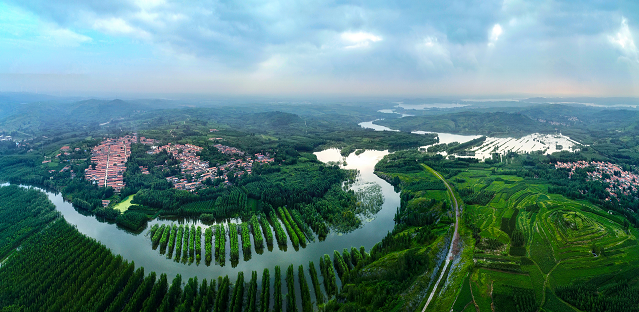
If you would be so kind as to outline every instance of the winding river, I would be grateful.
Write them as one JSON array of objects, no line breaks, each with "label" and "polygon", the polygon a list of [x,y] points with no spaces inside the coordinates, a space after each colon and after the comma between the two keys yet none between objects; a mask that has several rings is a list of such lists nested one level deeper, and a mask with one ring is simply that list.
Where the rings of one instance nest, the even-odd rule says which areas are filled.
[{"label": "winding river", "polygon": [[[147,234],[149,228],[154,224],[169,224],[176,223],[201,226],[203,230],[208,226],[192,220],[149,220],[148,227],[139,235],[121,229],[112,223],[100,222],[94,216],[81,214],[68,202],[63,200],[62,195],[42,190],[55,205],[69,223],[76,226],[78,231],[101,242],[114,253],[122,255],[124,259],[135,262],[136,266],[143,266],[146,272],[166,273],[171,280],[177,273],[181,275],[183,280],[197,276],[200,280],[204,278],[210,279],[226,275],[234,282],[238,272],[243,270],[246,282],[250,279],[251,271],[257,271],[260,280],[264,268],[268,268],[272,277],[275,265],[280,265],[284,276],[288,265],[293,264],[297,274],[297,267],[303,264],[307,277],[307,281],[311,281],[308,271],[309,261],[313,261],[319,273],[319,258],[325,254],[332,256],[334,250],[341,251],[345,248],[364,246],[367,251],[383,238],[394,226],[393,218],[400,203],[399,195],[390,184],[373,174],[375,164],[389,152],[368,150],[358,155],[352,154],[347,157],[342,157],[338,149],[330,149],[315,153],[321,162],[339,162],[344,169],[357,169],[360,173],[356,182],[351,188],[356,189],[375,183],[380,186],[384,200],[381,210],[373,216],[366,219],[361,227],[349,233],[341,234],[331,232],[324,241],[308,242],[306,247],[295,251],[289,239],[287,251],[280,250],[276,244],[270,252],[266,247],[261,255],[253,251],[250,260],[244,262],[242,253],[237,267],[231,267],[229,254],[230,248],[228,238],[226,249],[227,253],[225,266],[213,263],[209,267],[203,262],[187,264],[168,259],[157,250],[153,250],[150,238]],[[298,304],[301,304],[300,292],[297,290]],[[202,239],[202,256],[204,259],[204,239]],[[286,287],[282,288],[286,293]]]}]

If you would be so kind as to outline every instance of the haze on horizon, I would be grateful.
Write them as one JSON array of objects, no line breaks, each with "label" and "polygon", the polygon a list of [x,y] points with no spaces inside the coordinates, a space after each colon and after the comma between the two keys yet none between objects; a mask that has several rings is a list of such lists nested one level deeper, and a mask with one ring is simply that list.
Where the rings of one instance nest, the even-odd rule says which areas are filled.
[{"label": "haze on horizon", "polygon": [[103,93],[150,94],[183,93],[241,95],[332,95],[375,96],[507,95],[514,94],[560,96],[639,96],[639,51],[635,43],[639,38],[639,2],[630,0],[607,1],[528,1],[524,0],[484,1],[342,1],[338,2],[248,1],[223,2],[213,1],[131,0],[87,1],[0,0],[0,92],[15,91],[50,93]]}]

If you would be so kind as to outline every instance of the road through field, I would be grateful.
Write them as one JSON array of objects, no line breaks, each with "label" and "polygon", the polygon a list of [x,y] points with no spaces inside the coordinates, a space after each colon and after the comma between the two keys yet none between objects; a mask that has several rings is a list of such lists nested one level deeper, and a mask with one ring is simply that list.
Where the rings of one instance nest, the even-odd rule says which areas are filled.
[{"label": "road through field", "polygon": [[459,237],[458,231],[459,219],[459,205],[454,193],[452,189],[444,178],[437,172],[431,168],[424,165],[428,171],[429,171],[439,178],[445,185],[449,191],[455,213],[455,223],[453,237],[449,249],[448,253],[446,257],[444,266],[441,270],[439,277],[431,292],[423,309],[422,312],[425,312],[435,294],[439,284],[444,276],[447,269],[450,263],[454,256],[454,248],[458,241]]}]

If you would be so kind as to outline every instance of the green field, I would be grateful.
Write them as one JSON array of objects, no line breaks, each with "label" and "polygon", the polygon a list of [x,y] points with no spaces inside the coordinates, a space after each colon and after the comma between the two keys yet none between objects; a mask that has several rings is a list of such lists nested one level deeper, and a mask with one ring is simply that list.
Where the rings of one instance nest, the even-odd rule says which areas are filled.
[{"label": "green field", "polygon": [[119,210],[122,214],[123,213],[129,209],[129,208],[132,204],[131,202],[135,194],[134,195],[130,195],[128,196],[122,201],[114,206],[113,209]]},{"label": "green field", "polygon": [[[477,227],[479,244],[474,249],[475,266],[470,277],[470,284],[480,311],[491,311],[490,306],[494,306],[494,311],[536,311],[542,306],[549,311],[580,311],[553,293],[555,288],[570,285],[577,281],[587,281],[602,275],[613,275],[626,268],[637,266],[638,253],[636,232],[625,232],[619,222],[604,211],[592,205],[571,200],[559,195],[547,194],[547,184],[536,184],[513,176],[492,174],[491,168],[479,169],[480,163],[475,168],[461,172],[450,180],[456,181],[456,189],[492,190],[495,195],[486,205],[467,205],[465,213],[465,220],[471,228]],[[523,246],[514,246],[513,235],[523,235]],[[465,301],[467,291],[462,289],[457,300]],[[496,240],[504,245],[488,244],[489,240]],[[455,311],[466,307],[461,304],[456,304]],[[592,252],[596,248],[602,252],[598,255]]]},{"label": "green field", "polygon": [[[405,156],[396,154],[383,159],[376,167],[381,176],[400,185],[402,189],[402,206],[396,218],[409,214],[408,224],[415,226],[415,213],[420,211],[441,213],[441,219],[451,223],[449,205],[433,206],[426,205],[432,200],[450,202],[450,195],[444,191],[432,189],[435,176],[429,171],[429,167],[440,173],[453,188],[463,210],[460,233],[463,246],[446,275],[427,311],[557,311],[624,311],[635,304],[638,279],[635,268],[639,265],[638,233],[633,227],[626,231],[624,219],[586,200],[572,200],[563,195],[548,193],[553,184],[546,180],[519,176],[515,173],[522,168],[520,163],[484,163],[452,161],[423,154],[405,152]],[[433,290],[427,280],[414,286],[421,285],[423,298]],[[404,292],[404,302],[410,302],[416,291]],[[414,233],[417,228],[396,226],[405,233]],[[422,157],[422,171],[411,164]],[[383,268],[389,266],[379,261],[377,266]],[[442,246],[432,246],[436,250],[441,250]],[[422,299],[421,309],[426,300]]]}]

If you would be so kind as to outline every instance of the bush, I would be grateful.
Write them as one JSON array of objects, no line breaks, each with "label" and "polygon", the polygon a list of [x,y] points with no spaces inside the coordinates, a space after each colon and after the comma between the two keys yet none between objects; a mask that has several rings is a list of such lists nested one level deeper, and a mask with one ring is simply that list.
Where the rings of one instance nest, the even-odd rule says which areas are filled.
[{"label": "bush", "polygon": [[351,247],[351,261],[354,266],[356,266],[363,261],[363,259],[362,255],[359,250],[354,247]]},{"label": "bush", "polygon": [[295,291],[294,276],[294,268],[292,264],[288,267],[287,272],[286,280],[287,288],[288,292],[286,296],[287,300],[287,305],[286,310],[287,312],[291,311],[293,312],[297,312],[297,308]]},{"label": "bush", "polygon": [[184,234],[184,225],[180,225],[177,235],[176,247],[175,256],[175,261],[178,262],[180,261],[182,253],[183,240]]},{"label": "bush", "polygon": [[311,241],[314,241],[313,231],[312,230],[308,225],[302,218],[300,214],[297,210],[291,210],[289,211],[293,219],[303,232],[306,237]]},{"label": "bush", "polygon": [[119,215],[116,219],[116,223],[121,226],[131,230],[136,231],[146,226],[148,219],[146,215],[142,213],[136,212],[132,212],[128,211],[123,214]]},{"label": "bush", "polygon": [[259,222],[261,226],[263,232],[268,246],[272,246],[273,244],[273,236],[272,231],[266,216],[263,212],[260,215]]},{"label": "bush", "polygon": [[270,308],[269,301],[271,296],[270,295],[270,277],[269,270],[265,268],[263,272],[262,281],[262,291],[260,303],[261,303],[260,312],[269,312],[269,306]]},{"label": "bush", "polygon": [[244,293],[244,276],[242,271],[241,270],[238,274],[237,280],[235,285],[234,286],[234,292],[231,300],[231,304],[230,311],[233,312],[241,312],[242,308]]},{"label": "bush", "polygon": [[112,208],[106,207],[101,207],[94,210],[92,211],[94,212],[96,216],[104,218],[110,220],[116,220],[116,218],[120,215],[119,211]]},{"label": "bush", "polygon": [[174,250],[177,233],[178,229],[177,225],[173,224],[171,228],[171,231],[168,244],[168,251],[167,258],[172,258],[172,255]]},{"label": "bush", "polygon": [[230,253],[231,261],[238,261],[239,259],[239,248],[238,235],[237,224],[233,223],[229,223],[229,231],[230,249]]},{"label": "bush", "polygon": [[338,251],[334,251],[334,255],[333,262],[335,269],[337,272],[343,284],[345,284],[344,280],[344,275],[349,272],[349,269],[342,256]]},{"label": "bush", "polygon": [[270,214],[271,222],[273,226],[273,228],[275,232],[275,236],[279,245],[282,246],[286,246],[287,244],[287,239],[286,234],[282,228],[279,222],[277,217],[273,211],[271,211]]},{"label": "bush", "polygon": [[212,240],[213,232],[211,228],[210,227],[205,230],[205,260],[207,264],[211,262],[212,260]]},{"label": "bush", "polygon": [[247,254],[251,253],[251,249],[250,232],[248,223],[244,222],[240,225],[241,229],[242,249],[244,254]]},{"label": "bush", "polygon": [[278,210],[279,213],[282,221],[284,224],[291,239],[292,244],[295,249],[299,248],[299,245],[300,241],[296,233],[290,224],[282,207],[281,206]]},{"label": "bush", "polygon": [[318,277],[318,274],[315,267],[313,262],[309,260],[309,271],[311,278],[317,303],[320,304],[324,303],[324,296],[322,291],[321,290]]},{"label": "bush", "polygon": [[223,265],[225,262],[225,257],[226,235],[226,230],[224,226],[225,225],[216,225],[215,240],[215,256],[219,263]]},{"label": "bush", "polygon": [[282,312],[282,302],[281,275],[281,271],[279,266],[275,266],[275,277],[274,286],[273,297],[274,301],[273,308],[273,312]]},{"label": "bush", "polygon": [[300,229],[297,224],[293,219],[291,215],[286,207],[282,207],[280,211],[284,213],[283,217],[285,218],[292,228],[294,232],[298,238],[300,243],[302,246],[306,246],[306,239],[304,234]]},{"label": "bush", "polygon": [[153,231],[152,238],[152,244],[155,246],[157,246],[162,235],[166,227],[166,225],[162,225],[161,227],[157,228]]},{"label": "bush", "polygon": [[258,219],[256,215],[253,215],[250,220],[250,223],[254,239],[255,247],[256,251],[263,248],[263,238],[262,233]]},{"label": "bush", "polygon": [[201,214],[200,217],[200,219],[203,223],[208,224],[214,223],[216,220],[214,215],[212,214]]},{"label": "bush", "polygon": [[335,272],[332,265],[330,257],[326,254],[320,258],[320,269],[323,277],[325,290],[329,299],[337,294],[337,288]]},{"label": "bush", "polygon": [[168,242],[169,235],[171,231],[171,227],[169,226],[164,226],[163,224],[162,228],[163,232],[161,237],[160,240],[160,249],[162,254],[164,254],[167,246]]},{"label": "bush", "polygon": [[305,312],[313,312],[313,306],[311,300],[311,296],[309,287],[305,277],[305,276],[302,264],[298,268],[298,280],[299,282],[302,301],[302,311]]},{"label": "bush", "polygon": [[195,246],[196,260],[199,262],[201,259],[201,244],[202,230],[200,226],[197,227],[197,232],[195,238]]}]

